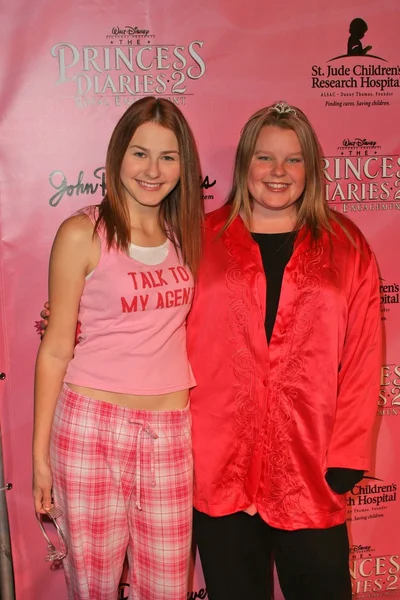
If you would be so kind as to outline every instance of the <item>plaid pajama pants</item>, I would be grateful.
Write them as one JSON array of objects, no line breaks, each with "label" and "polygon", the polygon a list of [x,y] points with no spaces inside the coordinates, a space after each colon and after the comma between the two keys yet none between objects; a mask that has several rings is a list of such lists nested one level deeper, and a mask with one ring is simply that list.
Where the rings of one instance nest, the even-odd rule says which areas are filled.
[{"label": "plaid pajama pants", "polygon": [[189,409],[169,411],[150,411],[136,410],[96,400],[76,393],[64,385],[58,400],[53,423],[51,439],[51,459],[54,500],[64,512],[58,521],[67,538],[69,550],[68,557],[63,561],[70,600],[113,600],[117,598],[117,591],[126,551],[130,566],[130,600],[187,600],[189,559],[191,551],[193,466],[191,443],[191,422]]}]

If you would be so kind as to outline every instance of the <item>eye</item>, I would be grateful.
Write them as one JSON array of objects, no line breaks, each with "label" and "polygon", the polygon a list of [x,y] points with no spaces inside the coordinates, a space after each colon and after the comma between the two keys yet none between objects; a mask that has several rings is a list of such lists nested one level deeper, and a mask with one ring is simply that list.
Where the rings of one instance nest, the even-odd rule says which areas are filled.
[{"label": "eye", "polygon": [[145,153],[141,151],[135,151],[133,154],[133,156],[135,156],[139,158],[141,158],[145,157]]},{"label": "eye", "polygon": [[265,161],[271,161],[272,159],[273,158],[267,155],[260,155],[256,158],[258,158],[258,160]]},{"label": "eye", "polygon": [[164,157],[163,155],[163,160],[170,161],[174,161],[176,160],[174,156],[166,155]]},{"label": "eye", "polygon": [[287,163],[288,162],[292,164],[300,163],[303,162],[302,158],[291,158],[287,159]]}]

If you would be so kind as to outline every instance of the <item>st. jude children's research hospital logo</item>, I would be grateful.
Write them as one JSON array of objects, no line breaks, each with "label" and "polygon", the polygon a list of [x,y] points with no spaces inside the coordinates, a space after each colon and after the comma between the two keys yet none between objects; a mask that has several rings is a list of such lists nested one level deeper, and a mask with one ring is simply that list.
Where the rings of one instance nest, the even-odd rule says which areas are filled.
[{"label": "st. jude children's research hospital logo", "polygon": [[194,40],[185,45],[173,44],[161,44],[155,41],[155,36],[149,30],[134,26],[118,27],[114,26],[106,37],[106,45],[79,46],[66,42],[55,43],[51,49],[51,55],[57,62],[58,78],[55,85],[63,86],[66,98],[73,98],[79,107],[98,106],[128,106],[138,99],[147,95],[163,96],[179,105],[186,104],[188,96],[193,96],[193,82],[202,78],[206,71],[206,65],[202,56],[203,40]]},{"label": "st. jude children's research hospital logo", "polygon": [[384,517],[384,511],[388,505],[397,502],[397,483],[392,481],[388,483],[378,478],[366,475],[363,480],[352,488],[351,492],[347,497],[347,507],[352,509],[352,513],[348,515],[348,520],[366,520]]},{"label": "st. jude children's research hospital logo", "polygon": [[366,107],[386,106],[390,105],[390,98],[400,89],[400,65],[389,65],[387,60],[373,51],[373,46],[363,43],[369,29],[366,21],[358,17],[350,21],[347,37],[347,48],[343,39],[343,47],[348,51],[327,60],[325,65],[314,64],[311,68],[311,84],[313,89],[319,90],[320,96],[324,98],[325,107],[368,106]]}]

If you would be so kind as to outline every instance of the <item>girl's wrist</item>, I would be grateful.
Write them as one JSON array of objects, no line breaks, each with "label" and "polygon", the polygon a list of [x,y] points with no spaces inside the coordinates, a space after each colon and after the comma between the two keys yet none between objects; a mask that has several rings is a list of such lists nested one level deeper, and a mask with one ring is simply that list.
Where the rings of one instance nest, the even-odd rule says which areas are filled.
[{"label": "girl's wrist", "polygon": [[36,452],[38,453],[33,453],[33,463],[36,464],[46,463],[48,465],[50,461],[48,453],[44,453]]}]

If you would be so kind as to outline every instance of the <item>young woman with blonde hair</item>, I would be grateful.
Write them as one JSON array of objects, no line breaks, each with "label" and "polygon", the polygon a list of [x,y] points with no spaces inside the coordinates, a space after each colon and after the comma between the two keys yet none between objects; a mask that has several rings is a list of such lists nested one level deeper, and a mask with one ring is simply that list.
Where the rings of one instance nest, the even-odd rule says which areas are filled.
[{"label": "young woman with blonde hair", "polygon": [[244,126],[237,149],[233,185],[227,204],[206,217],[203,252],[194,301],[188,320],[188,353],[198,384],[191,394],[195,474],[194,527],[210,600],[265,600],[272,587],[271,557],[275,561],[285,600],[350,600],[349,545],[346,524],[346,493],[360,480],[370,464],[372,427],[377,403],[380,369],[380,310],[378,274],[374,256],[360,231],[350,220],[330,210],[325,202],[321,149],[312,126],[302,111],[281,101],[254,114]]}]

